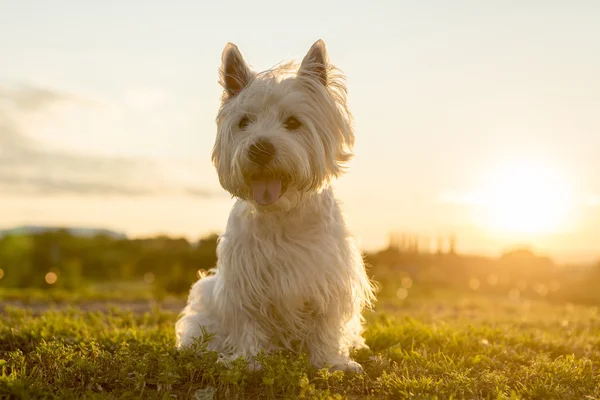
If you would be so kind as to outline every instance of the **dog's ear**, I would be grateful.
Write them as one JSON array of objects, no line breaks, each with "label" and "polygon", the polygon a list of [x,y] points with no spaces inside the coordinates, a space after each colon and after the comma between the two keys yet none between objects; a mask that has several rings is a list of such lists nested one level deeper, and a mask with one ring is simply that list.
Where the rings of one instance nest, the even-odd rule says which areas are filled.
[{"label": "dog's ear", "polygon": [[300,76],[306,76],[317,80],[326,86],[328,83],[327,69],[328,71],[328,58],[325,43],[320,39],[314,43],[304,58],[299,69],[298,74]]},{"label": "dog's ear", "polygon": [[220,71],[220,83],[225,91],[225,100],[231,99],[242,91],[248,84],[253,76],[252,72],[244,60],[237,46],[231,43],[227,43],[222,54],[222,63]]}]

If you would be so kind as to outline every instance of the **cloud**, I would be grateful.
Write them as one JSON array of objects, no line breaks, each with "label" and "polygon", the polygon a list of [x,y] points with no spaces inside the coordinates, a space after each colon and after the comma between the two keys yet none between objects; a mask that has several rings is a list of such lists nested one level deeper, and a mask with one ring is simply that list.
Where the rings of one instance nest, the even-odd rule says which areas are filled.
[{"label": "cloud", "polygon": [[77,99],[74,96],[48,89],[41,88],[28,85],[19,85],[15,87],[0,86],[0,101],[7,103],[23,111],[36,111],[44,108],[49,105],[64,101],[73,101]]},{"label": "cloud", "polygon": [[125,187],[117,185],[94,182],[87,182],[50,178],[35,176],[28,178],[21,178],[0,174],[0,186],[3,192],[9,192],[21,194],[42,195],[76,194],[87,195],[118,195],[135,196],[156,194],[149,190],[141,188]]},{"label": "cloud", "polygon": [[216,192],[200,188],[187,188],[186,190],[185,188],[185,193],[190,196],[200,198],[205,198],[214,197],[218,195]]},{"label": "cloud", "polygon": [[97,196],[152,196],[178,194],[200,198],[210,198],[217,194],[209,190],[177,183],[177,179],[169,175],[160,163],[151,159],[102,156],[87,154],[72,154],[64,151],[47,149],[24,132],[19,123],[20,119],[44,110],[59,102],[87,102],[77,97],[56,91],[28,86],[9,88],[0,86],[0,192],[6,195],[35,196],[64,195]]},{"label": "cloud", "polygon": [[[14,124],[6,118],[4,118],[0,113],[0,157],[10,157],[10,156],[15,157],[28,149],[31,145],[30,141],[23,135],[19,132]],[[3,160],[0,158],[0,162]]]}]

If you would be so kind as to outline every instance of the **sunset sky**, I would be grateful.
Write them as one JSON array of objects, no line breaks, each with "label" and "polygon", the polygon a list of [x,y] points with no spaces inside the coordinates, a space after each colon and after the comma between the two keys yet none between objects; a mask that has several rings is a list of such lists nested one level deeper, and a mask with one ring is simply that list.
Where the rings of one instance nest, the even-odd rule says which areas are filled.
[{"label": "sunset sky", "polygon": [[433,236],[456,231],[459,251],[495,254],[516,244],[528,244],[561,260],[593,259],[600,251],[600,2],[588,1],[453,1],[402,1],[291,2],[101,1],[0,1],[0,229],[25,224],[105,227],[136,235],[166,233],[195,239],[204,234],[223,231],[232,200],[220,187],[210,159],[220,92],[217,73],[222,49],[228,41],[235,42],[254,69],[262,70],[290,58],[300,59],[318,37],[326,42],[331,60],[347,74],[350,106],[356,121],[356,156],[347,175],[336,184],[349,221],[366,250],[385,245],[389,231],[407,231]]}]

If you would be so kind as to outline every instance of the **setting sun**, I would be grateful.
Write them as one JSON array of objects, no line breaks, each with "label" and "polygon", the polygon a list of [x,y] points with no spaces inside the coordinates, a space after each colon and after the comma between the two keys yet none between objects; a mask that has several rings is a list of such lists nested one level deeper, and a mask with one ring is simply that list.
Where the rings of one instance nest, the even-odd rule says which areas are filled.
[{"label": "setting sun", "polygon": [[555,171],[549,167],[529,162],[523,162],[498,167],[488,176],[479,196],[483,212],[482,221],[488,228],[498,232],[527,234],[540,233],[549,233],[563,228],[567,220],[570,202],[570,191],[564,179]]}]

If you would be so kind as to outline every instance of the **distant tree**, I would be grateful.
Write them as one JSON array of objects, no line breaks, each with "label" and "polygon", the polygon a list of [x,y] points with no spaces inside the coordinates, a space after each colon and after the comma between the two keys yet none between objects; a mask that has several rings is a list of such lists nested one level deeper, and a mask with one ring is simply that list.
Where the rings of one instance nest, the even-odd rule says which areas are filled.
[{"label": "distant tree", "polygon": [[60,278],[57,282],[57,287],[68,289],[81,289],[85,284],[83,277],[83,270],[82,265],[80,260],[76,258],[72,258],[65,262],[60,270],[61,274]]},{"label": "distant tree", "polygon": [[449,238],[449,254],[455,254],[456,252],[456,238],[455,234],[451,234]]},{"label": "distant tree", "polygon": [[437,238],[437,254],[443,254],[443,238],[440,234]]},{"label": "distant tree", "polygon": [[0,267],[4,272],[3,278],[0,282],[0,286],[15,287],[40,286],[43,281],[43,276],[39,276],[36,271],[32,262],[32,256],[34,248],[34,242],[31,237],[23,235],[9,235],[4,237],[0,241]]}]

